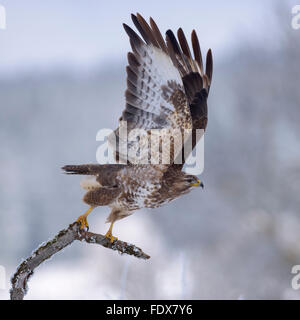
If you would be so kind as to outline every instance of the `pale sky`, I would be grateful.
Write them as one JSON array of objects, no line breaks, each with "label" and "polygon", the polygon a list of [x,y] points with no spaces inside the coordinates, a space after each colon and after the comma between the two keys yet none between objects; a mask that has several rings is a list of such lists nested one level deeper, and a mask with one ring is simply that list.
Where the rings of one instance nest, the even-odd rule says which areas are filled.
[{"label": "pale sky", "polygon": [[4,6],[6,10],[7,30],[0,30],[0,72],[12,74],[30,70],[51,70],[57,68],[88,69],[113,61],[125,62],[127,51],[130,49],[128,39],[122,27],[123,22],[132,25],[130,13],[140,12],[147,19],[150,15],[155,19],[163,34],[169,28],[176,30],[180,25],[187,34],[195,28],[198,34],[202,48],[206,50],[211,47],[216,56],[221,57],[231,51],[242,41],[269,41],[265,38],[272,38],[268,30],[272,28],[272,8],[275,1],[267,0],[261,1],[257,0],[241,1],[236,0],[226,1],[215,0],[205,1],[200,0],[188,1],[177,0],[159,1],[133,1],[59,0],[44,1],[38,0],[0,0],[0,4]]}]

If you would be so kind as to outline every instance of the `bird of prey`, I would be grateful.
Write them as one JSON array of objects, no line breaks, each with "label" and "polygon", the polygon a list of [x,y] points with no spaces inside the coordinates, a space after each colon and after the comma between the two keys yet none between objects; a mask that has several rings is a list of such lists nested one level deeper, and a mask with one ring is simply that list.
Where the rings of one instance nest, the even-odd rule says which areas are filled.
[{"label": "bird of prey", "polygon": [[[172,130],[181,132],[185,129],[191,129],[192,149],[196,146],[197,140],[196,129],[205,130],[207,125],[207,100],[212,79],[213,63],[211,49],[208,50],[204,69],[199,42],[195,30],[191,32],[192,54],[183,30],[179,28],[177,32],[177,38],[171,30],[166,31],[165,41],[152,17],[149,24],[140,14],[132,15],[132,20],[140,35],[127,25],[123,24],[125,30],[129,38],[132,49],[128,54],[126,102],[125,108],[119,121],[119,127],[114,131],[117,141],[115,152],[116,164],[97,164],[67,165],[62,168],[66,173],[84,175],[88,176],[81,182],[81,187],[87,190],[82,200],[91,207],[77,219],[83,229],[88,228],[87,216],[96,206],[109,206],[111,211],[107,219],[111,224],[106,236],[111,242],[118,239],[111,234],[114,222],[130,215],[136,210],[143,208],[157,208],[187,193],[194,187],[201,186],[203,189],[203,184],[197,176],[187,174],[182,170],[186,156],[182,156],[185,145],[182,145],[181,153],[174,152],[176,142],[171,143],[170,152],[170,163],[136,163],[132,157],[123,162],[124,154],[119,150],[122,143],[120,135],[121,123],[126,121],[128,134],[134,129],[143,129],[146,133],[138,142],[143,146],[143,139],[147,138],[152,129]],[[126,141],[128,154],[136,149],[136,141]],[[144,159],[148,157],[148,149],[141,147],[138,154]],[[155,154],[157,160],[161,159],[161,147]],[[174,161],[179,157],[183,157],[181,163]]]}]

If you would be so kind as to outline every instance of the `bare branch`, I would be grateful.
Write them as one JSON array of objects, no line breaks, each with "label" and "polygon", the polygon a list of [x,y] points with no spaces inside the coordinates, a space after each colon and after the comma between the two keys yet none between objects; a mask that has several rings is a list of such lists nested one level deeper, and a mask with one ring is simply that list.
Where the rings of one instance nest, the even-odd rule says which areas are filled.
[{"label": "bare branch", "polygon": [[118,240],[115,240],[112,244],[104,235],[92,233],[80,229],[79,223],[75,222],[66,229],[62,230],[51,240],[42,244],[24,261],[18,267],[16,272],[11,279],[12,287],[10,291],[10,296],[11,300],[23,300],[23,299],[27,292],[28,288],[27,284],[29,279],[33,274],[34,270],[42,263],[64,248],[71,244],[74,240],[84,241],[88,243],[98,244],[110,249],[115,250],[122,254],[127,254],[132,255],[138,258],[149,259],[150,257],[139,248],[132,244]]}]

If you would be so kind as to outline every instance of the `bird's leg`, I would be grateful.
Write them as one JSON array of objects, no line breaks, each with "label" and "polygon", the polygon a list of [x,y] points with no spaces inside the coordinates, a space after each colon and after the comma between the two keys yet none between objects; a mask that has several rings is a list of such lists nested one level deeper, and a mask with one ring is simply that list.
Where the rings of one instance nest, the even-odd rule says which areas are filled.
[{"label": "bird's leg", "polygon": [[87,211],[76,220],[77,223],[78,221],[81,225],[80,226],[81,229],[85,229],[85,227],[86,227],[88,231],[89,227],[87,220],[87,217],[93,209],[92,205]]},{"label": "bird's leg", "polygon": [[105,235],[105,237],[109,239],[110,241],[111,242],[115,242],[113,241],[118,240],[118,238],[113,236],[112,234],[112,230],[114,222],[112,222],[109,228],[109,229]]}]

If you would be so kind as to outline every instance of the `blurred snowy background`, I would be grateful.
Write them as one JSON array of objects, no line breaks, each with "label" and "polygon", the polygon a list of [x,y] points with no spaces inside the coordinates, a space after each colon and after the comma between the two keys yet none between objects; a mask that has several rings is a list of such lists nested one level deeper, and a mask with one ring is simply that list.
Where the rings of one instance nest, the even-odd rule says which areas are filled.
[{"label": "blurred snowy background", "polygon": [[[97,148],[96,133],[100,128],[115,128],[124,104],[126,54],[129,49],[128,39],[122,28],[121,22],[131,23],[130,12],[139,12],[147,18],[151,15],[163,31],[182,27],[187,34],[196,28],[203,52],[212,47],[215,64],[213,82],[209,99],[209,121],[205,142],[205,169],[202,177],[206,189],[191,193],[162,208],[140,211],[115,225],[114,233],[121,239],[135,244],[152,256],[148,262],[124,256],[98,246],[76,243],[39,268],[29,283],[28,299],[222,299],[289,299],[300,299],[300,292],[291,288],[291,266],[300,263],[300,125],[300,95],[299,84],[300,30],[291,29],[291,8],[297,1],[191,1],[185,6],[182,1],[132,1],[128,2],[72,1],[0,0],[7,12],[7,29],[0,32],[0,264],[6,268],[6,290],[0,290],[0,299],[8,299],[9,279],[22,259],[41,243],[75,220],[88,207],[80,201],[83,193],[79,186],[80,177],[63,175],[59,168],[65,164],[94,162]],[[97,208],[89,218],[91,231],[105,233],[108,225],[104,224],[109,208]]]}]

